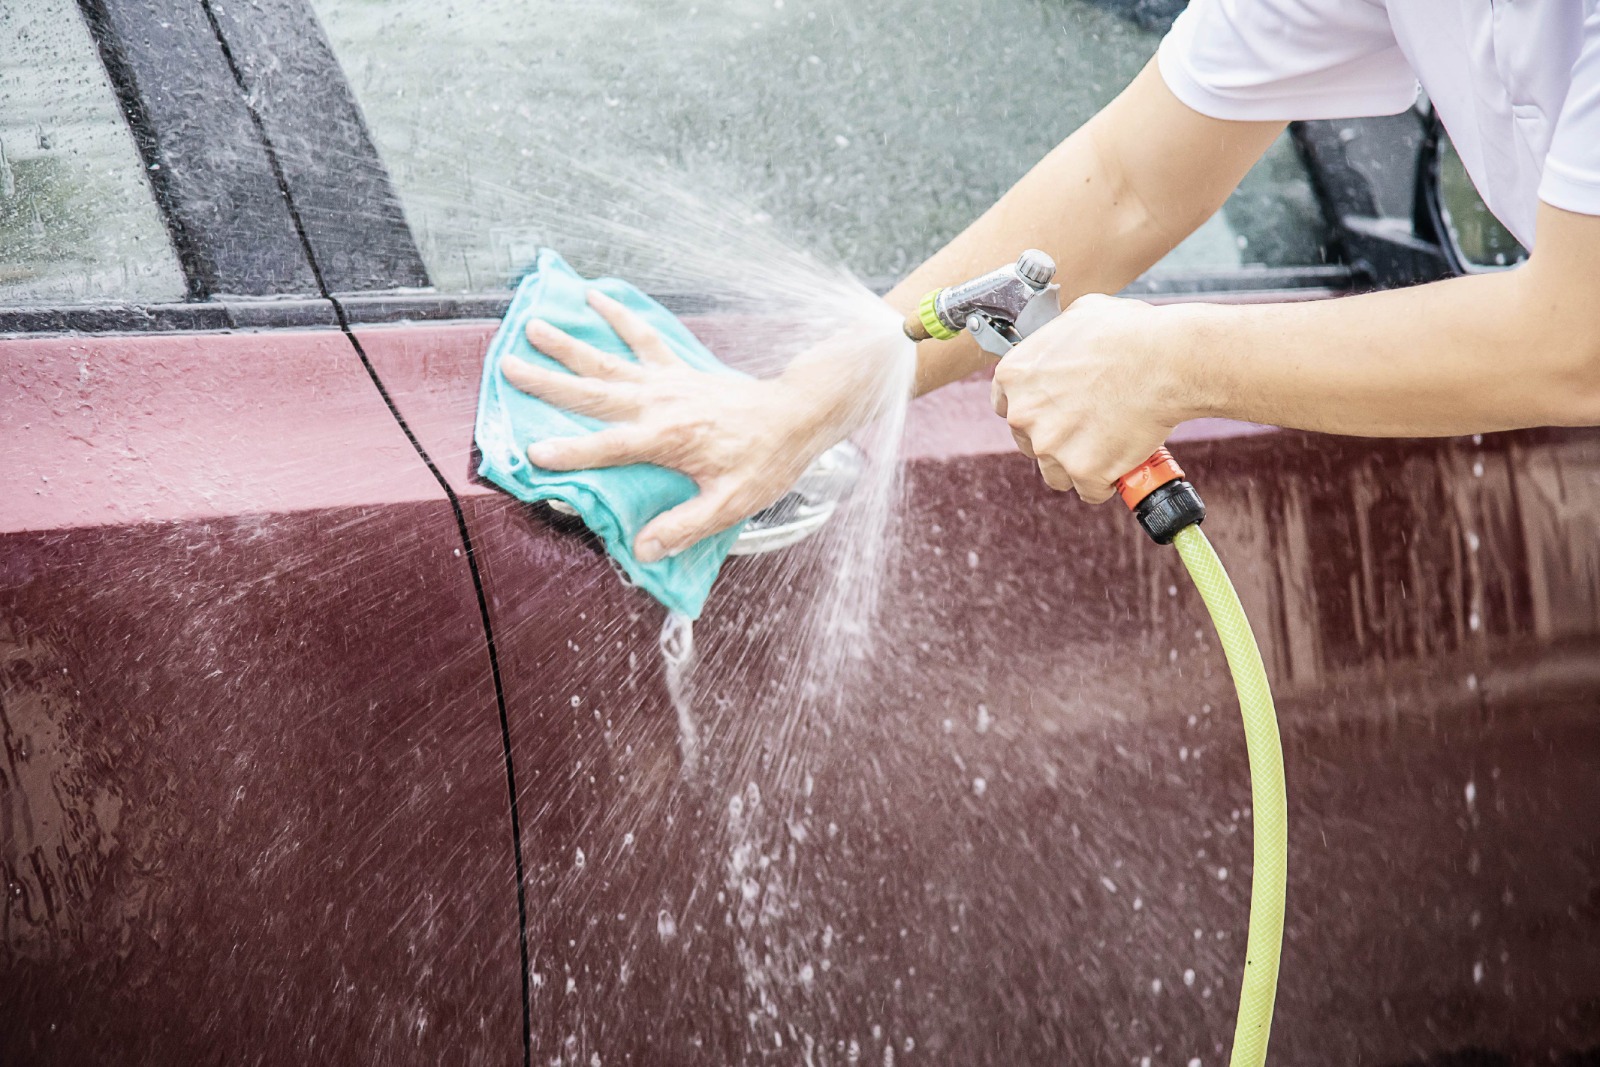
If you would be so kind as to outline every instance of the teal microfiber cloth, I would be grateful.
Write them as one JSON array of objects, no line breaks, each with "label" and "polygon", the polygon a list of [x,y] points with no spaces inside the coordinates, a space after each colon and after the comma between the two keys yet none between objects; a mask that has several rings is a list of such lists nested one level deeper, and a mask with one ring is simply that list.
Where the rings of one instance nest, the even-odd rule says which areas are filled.
[{"label": "teal microfiber cloth", "polygon": [[541,319],[596,348],[633,360],[631,351],[587,301],[587,291],[594,287],[622,303],[654,327],[681,358],[702,371],[737,374],[716,359],[672,313],[628,283],[614,278],[583,279],[553,250],[540,252],[533,269],[521,282],[486,354],[474,436],[481,455],[479,474],[522,501],[561,500],[572,506],[630,580],[672,610],[697,619],[740,527],[724,531],[664,560],[646,564],[635,557],[633,543],[640,530],[655,516],[692,498],[698,491],[692,479],[679,472],[648,464],[569,472],[548,471],[531,465],[525,454],[529,444],[551,438],[580,436],[607,425],[603,421],[569,412],[515,389],[500,372],[501,358],[508,355],[564,373],[571,373],[529,344],[524,329],[533,318]]}]

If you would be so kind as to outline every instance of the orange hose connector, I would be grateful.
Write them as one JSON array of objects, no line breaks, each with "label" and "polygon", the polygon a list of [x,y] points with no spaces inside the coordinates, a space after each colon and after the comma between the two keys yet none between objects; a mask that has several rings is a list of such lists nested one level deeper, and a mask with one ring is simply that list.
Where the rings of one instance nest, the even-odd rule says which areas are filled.
[{"label": "orange hose connector", "polygon": [[1116,481],[1115,487],[1127,508],[1132,511],[1147,497],[1162,486],[1185,477],[1185,473],[1167,449],[1163,447],[1157,450],[1141,465]]}]

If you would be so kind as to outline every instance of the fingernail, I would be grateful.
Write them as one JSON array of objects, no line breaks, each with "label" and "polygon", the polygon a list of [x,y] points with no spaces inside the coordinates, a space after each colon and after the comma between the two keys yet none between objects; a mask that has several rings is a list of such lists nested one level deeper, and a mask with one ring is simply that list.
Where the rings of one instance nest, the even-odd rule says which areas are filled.
[{"label": "fingernail", "polygon": [[657,538],[649,538],[641,541],[636,550],[638,558],[643,562],[650,563],[658,561],[666,555],[665,548]]}]

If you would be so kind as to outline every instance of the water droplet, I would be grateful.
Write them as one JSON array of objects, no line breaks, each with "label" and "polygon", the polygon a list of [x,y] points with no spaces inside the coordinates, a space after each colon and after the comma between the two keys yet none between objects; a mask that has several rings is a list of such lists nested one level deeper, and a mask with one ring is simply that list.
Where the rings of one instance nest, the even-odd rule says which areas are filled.
[{"label": "water droplet", "polygon": [[1216,877],[1218,881],[1226,881],[1228,877],[1228,869],[1225,867],[1219,867],[1216,873]]},{"label": "water droplet", "polygon": [[657,928],[658,934],[662,940],[670,940],[676,935],[677,929],[674,917],[667,910],[663,909],[658,914]]},{"label": "water droplet", "polygon": [[586,857],[582,847],[575,850],[574,865],[576,869],[581,870],[586,866]]},{"label": "water droplet", "polygon": [[[1192,987],[1196,979],[1196,975],[1194,969],[1186,969],[1183,974],[1183,980],[1186,987]],[[1197,935],[1200,932],[1196,931]]]},{"label": "water droplet", "polygon": [[1152,994],[1158,995],[1162,992],[1163,982],[1158,978],[1151,980],[1150,987]]},{"label": "water droplet", "polygon": [[1464,793],[1466,802],[1469,807],[1474,806],[1477,792],[1475,782],[1469,780],[1465,786]]},{"label": "water droplet", "polygon": [[1118,887],[1109,877],[1102,875],[1099,880],[1103,887],[1109,892],[1114,894],[1118,892]]},{"label": "water droplet", "polygon": [[977,708],[977,714],[976,729],[980,734],[988,731],[994,720],[985,704],[980,703]]},{"label": "water droplet", "polygon": [[972,787],[974,794],[980,797],[985,795],[987,784],[985,779],[981,777],[975,777],[972,782]]},{"label": "water droplet", "polygon": [[1473,967],[1473,980],[1475,984],[1481,984],[1485,974],[1484,964],[1480,961],[1475,963]]},{"label": "water droplet", "polygon": [[815,974],[813,966],[809,963],[805,963],[801,968],[799,972],[799,978],[802,983],[808,984],[814,981]]}]

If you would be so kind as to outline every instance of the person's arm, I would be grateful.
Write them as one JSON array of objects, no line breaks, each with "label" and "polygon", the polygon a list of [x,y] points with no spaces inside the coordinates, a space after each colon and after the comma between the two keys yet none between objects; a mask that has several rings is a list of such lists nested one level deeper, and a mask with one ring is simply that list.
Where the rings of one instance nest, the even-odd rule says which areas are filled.
[{"label": "person's arm", "polygon": [[1225,417],[1307,430],[1366,436],[1436,436],[1550,425],[1600,425],[1600,218],[1539,205],[1537,247],[1525,264],[1512,270],[1327,301],[1241,306],[1198,304],[1155,307],[1131,300],[1087,296],[1020,345],[996,368],[995,402],[1055,489],[1075,488],[1090,503],[1108,499],[1115,479],[1143,461],[1177,423],[1202,416]]},{"label": "person's arm", "polygon": [[[653,520],[641,533],[634,550],[647,561],[678,551],[776,501],[814,457],[855,430],[873,411],[862,404],[865,361],[858,343],[825,343],[800,356],[777,378],[752,383],[708,375],[665,358],[625,311],[596,302],[632,348],[647,344],[654,355],[632,368],[598,358],[564,335],[530,334],[535,347],[562,362],[581,379],[508,360],[503,368],[511,384],[554,403],[606,418],[614,427],[588,436],[544,443],[528,452],[534,465],[562,470],[651,462],[679,469],[696,480],[700,495]],[[1153,60],[1119,97],[1048,155],[992,208],[895,288],[886,299],[903,316],[930,288],[957,283],[1013,260],[1024,247],[1040,247],[1055,257],[1065,300],[1083,293],[1120,290],[1212,215],[1284,126],[1282,122],[1235,122],[1209,118],[1181,103],[1165,85]],[[919,348],[915,391],[920,394],[985,367],[987,359],[966,335],[948,342],[925,342]]]},{"label": "person's arm", "polygon": [[[1054,257],[1064,305],[1087,293],[1112,293],[1123,289],[1214,214],[1285,126],[1284,122],[1235,122],[1210,118],[1182,104],[1165,84],[1153,59],[1120,95],[1052,151],[975,222],[902,281],[885,297],[902,314],[911,313],[928,290],[967,280],[1012,260],[1025,248],[1039,248]],[[972,374],[991,362],[968,334],[951,340],[922,342],[918,351],[917,395]]]}]

